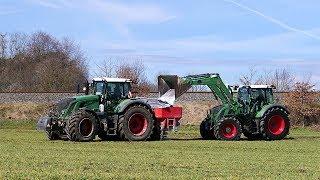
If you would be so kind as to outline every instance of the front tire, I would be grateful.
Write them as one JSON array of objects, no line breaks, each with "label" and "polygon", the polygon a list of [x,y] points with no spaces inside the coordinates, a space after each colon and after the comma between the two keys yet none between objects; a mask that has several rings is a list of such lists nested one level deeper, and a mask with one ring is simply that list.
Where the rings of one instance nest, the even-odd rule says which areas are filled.
[{"label": "front tire", "polygon": [[201,122],[200,127],[200,134],[203,139],[207,140],[211,140],[216,139],[215,135],[214,134],[214,130],[210,128],[212,127],[210,125],[212,124],[207,120],[205,120]]},{"label": "front tire", "polygon": [[146,108],[142,106],[134,106],[130,108],[125,112],[125,113],[119,120],[119,134],[120,138],[124,140],[135,141],[144,141],[151,138],[149,137],[151,136],[154,126],[154,120],[152,115],[150,111]]},{"label": "front tire", "polygon": [[290,122],[288,115],[284,109],[282,108],[270,108],[272,109],[268,110],[262,118],[260,122],[260,130],[265,140],[280,140],[284,138],[289,134]]},{"label": "front tire", "polygon": [[47,138],[52,141],[55,140],[60,140],[61,139],[59,135],[59,134],[56,133],[50,130],[48,131],[46,131]]},{"label": "front tire", "polygon": [[98,129],[97,120],[94,115],[86,111],[81,110],[76,112],[70,117],[70,118],[67,123],[66,128],[68,139],[72,141],[92,141],[95,137]]},{"label": "front tire", "polygon": [[218,138],[216,139],[228,141],[235,140],[235,141],[240,139],[242,132],[241,126],[238,120],[234,117],[226,117],[219,121],[215,127],[215,136]]}]

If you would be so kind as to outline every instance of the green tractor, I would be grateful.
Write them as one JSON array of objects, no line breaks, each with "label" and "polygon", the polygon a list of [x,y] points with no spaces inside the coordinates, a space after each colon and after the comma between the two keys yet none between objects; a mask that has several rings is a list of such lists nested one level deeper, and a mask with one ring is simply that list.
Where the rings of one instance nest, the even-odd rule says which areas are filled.
[{"label": "green tractor", "polygon": [[64,99],[55,104],[46,117],[41,117],[37,124],[37,129],[45,131],[49,140],[53,140],[64,139],[74,141],[91,141],[98,137],[103,140],[111,140],[116,139],[133,141],[156,140],[163,138],[167,130],[174,130],[179,126],[179,122],[183,110],[179,107],[175,107],[166,101],[167,94],[160,98],[133,98],[131,94],[131,80],[120,78],[94,78],[91,84],[87,84],[85,88],[85,95],[78,96]]},{"label": "green tractor", "polygon": [[159,76],[159,91],[161,95],[169,89],[175,89],[175,97],[177,98],[187,91],[192,85],[206,85],[213,93],[216,98],[220,100],[221,105],[210,109],[206,118],[202,122],[200,126],[200,134],[205,139],[234,140],[239,140],[242,133],[249,139],[281,140],[288,135],[290,126],[290,121],[288,117],[289,112],[283,105],[277,104],[275,102],[273,94],[273,86],[267,85],[256,85],[237,87],[226,86],[223,82],[218,74],[201,74],[199,75],[192,75],[180,78],[175,75],[165,75]]}]

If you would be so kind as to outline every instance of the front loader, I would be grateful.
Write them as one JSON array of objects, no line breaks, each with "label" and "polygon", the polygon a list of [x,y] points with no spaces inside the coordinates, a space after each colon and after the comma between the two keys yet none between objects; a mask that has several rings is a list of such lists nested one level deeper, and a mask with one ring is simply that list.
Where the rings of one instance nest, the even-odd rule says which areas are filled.
[{"label": "front loader", "polygon": [[[206,85],[212,92],[215,98],[221,102],[222,104],[209,110],[207,117],[203,120],[200,126],[200,133],[203,139],[239,140],[242,133],[248,138],[252,139],[279,140],[289,135],[290,121],[288,117],[289,111],[282,105],[275,103],[273,95],[273,86],[267,85],[259,85],[243,86],[238,88],[226,86],[218,74],[214,73],[215,74],[206,74],[192,75],[184,77],[179,77],[175,75],[163,75],[158,77],[160,95],[164,93],[169,89],[175,89],[175,97],[177,98],[187,91],[192,85]],[[234,91],[237,91],[237,95],[234,95]]]}]

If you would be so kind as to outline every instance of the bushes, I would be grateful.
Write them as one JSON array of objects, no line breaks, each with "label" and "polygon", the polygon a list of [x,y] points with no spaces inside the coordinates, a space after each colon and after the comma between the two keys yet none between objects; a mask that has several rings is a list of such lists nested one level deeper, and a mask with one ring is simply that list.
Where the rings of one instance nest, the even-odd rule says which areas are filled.
[{"label": "bushes", "polygon": [[309,82],[297,82],[294,86],[293,90],[287,94],[286,95],[283,100],[285,105],[288,107],[291,113],[290,115],[292,122],[293,125],[297,125],[308,126],[318,124],[320,123],[319,119],[320,117],[320,112],[319,93],[317,93],[314,89],[314,85],[313,85]]}]

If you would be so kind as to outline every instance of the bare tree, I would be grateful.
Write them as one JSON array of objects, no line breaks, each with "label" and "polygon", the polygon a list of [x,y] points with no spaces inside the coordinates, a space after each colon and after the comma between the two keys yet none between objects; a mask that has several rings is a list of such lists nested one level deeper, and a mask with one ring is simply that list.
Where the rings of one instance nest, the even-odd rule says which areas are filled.
[{"label": "bare tree", "polygon": [[285,91],[289,91],[293,88],[295,81],[294,74],[285,68],[273,70],[266,70],[260,71],[253,67],[251,67],[248,73],[240,77],[240,82],[245,85],[256,84],[262,84],[275,85],[278,91],[284,92]]},{"label": "bare tree", "polygon": [[13,58],[22,54],[26,53],[27,48],[27,44],[29,40],[29,36],[27,34],[23,33],[12,33],[11,35],[10,33],[9,45],[8,50],[9,48],[9,58]]},{"label": "bare tree", "polygon": [[6,38],[6,34],[0,34],[0,58],[4,59],[5,58],[7,45]]},{"label": "bare tree", "polygon": [[119,65],[116,71],[116,76],[118,77],[131,79],[134,83],[139,84],[145,77],[145,68],[141,61],[135,61],[131,63],[123,62],[120,64]]},{"label": "bare tree", "polygon": [[132,80],[133,82],[133,91],[137,93],[139,95],[145,95],[149,93],[151,88],[149,83],[145,75],[145,66],[141,63],[143,62],[138,60],[131,63],[123,62],[118,66],[116,72],[116,76],[120,78],[127,78]]},{"label": "bare tree", "polygon": [[310,125],[313,123],[318,124],[319,122],[320,113],[319,94],[316,92],[314,86],[316,86],[309,81],[311,80],[307,80],[305,81],[297,82],[294,86],[293,91],[289,92],[284,98],[284,102],[291,112],[290,116],[293,122],[293,124],[306,126],[304,125]]},{"label": "bare tree", "polygon": [[240,81],[243,85],[246,85],[255,84],[257,81],[258,74],[256,68],[252,67],[249,68],[249,73],[242,75],[241,74]]},{"label": "bare tree", "polygon": [[97,63],[98,71],[96,74],[97,76],[114,77],[116,74],[118,64],[118,60],[113,58],[107,58],[103,60],[102,63],[98,64]]},{"label": "bare tree", "polygon": [[19,33],[15,33],[10,36],[9,43],[9,55],[5,61],[1,62],[0,67],[1,71],[0,76],[0,90],[11,91],[73,91],[76,89],[76,85],[85,79],[88,75],[86,64],[86,60],[78,44],[66,38],[60,40],[47,33],[42,32],[38,32],[30,35]]}]

